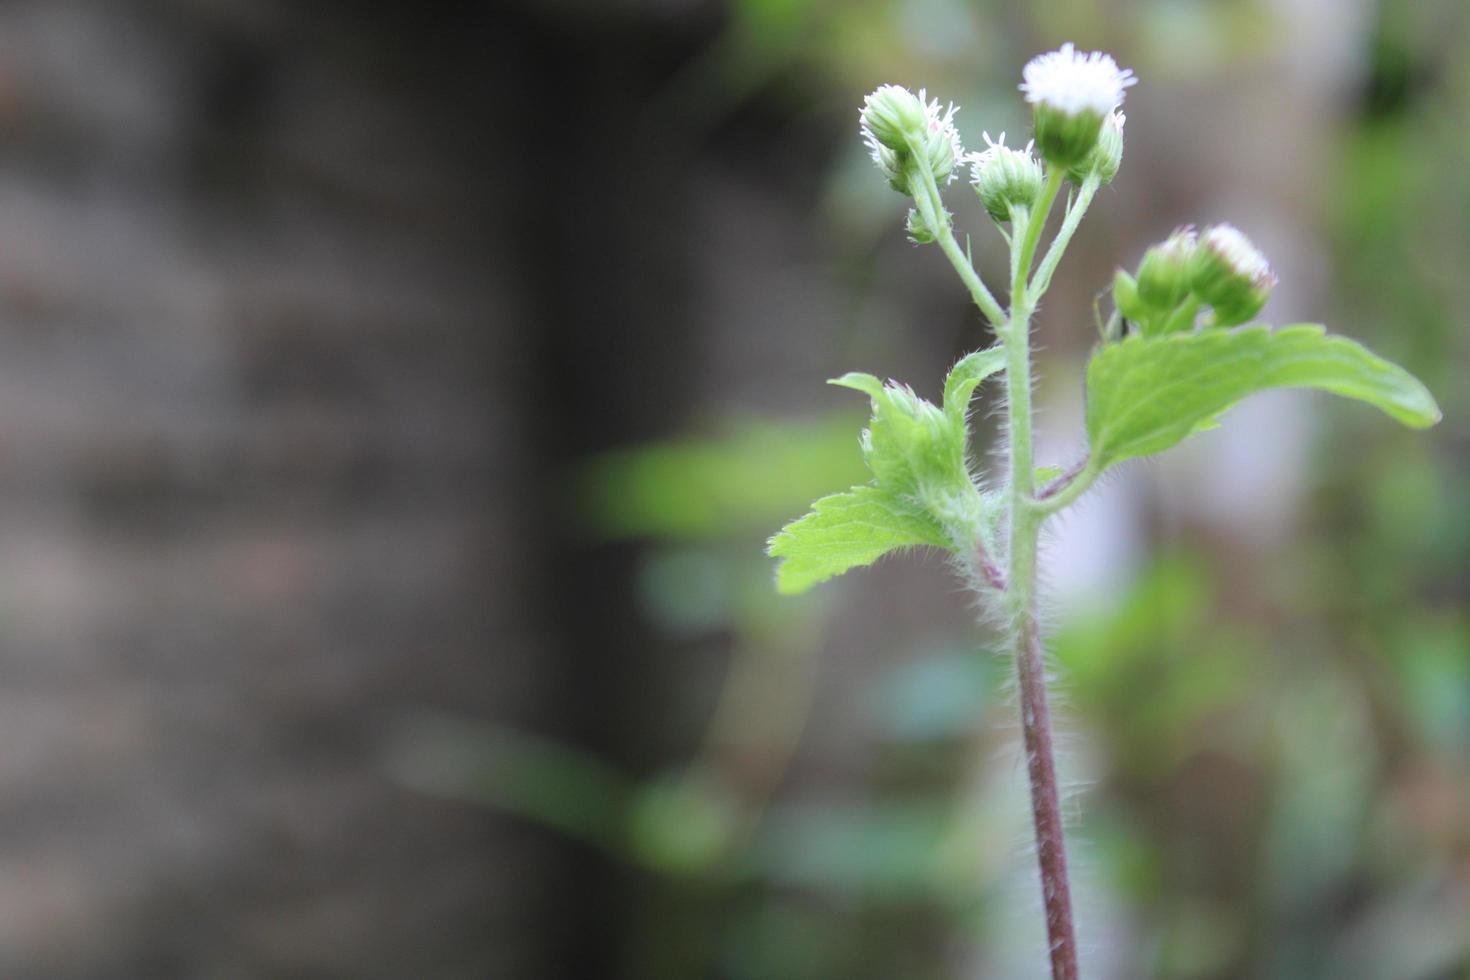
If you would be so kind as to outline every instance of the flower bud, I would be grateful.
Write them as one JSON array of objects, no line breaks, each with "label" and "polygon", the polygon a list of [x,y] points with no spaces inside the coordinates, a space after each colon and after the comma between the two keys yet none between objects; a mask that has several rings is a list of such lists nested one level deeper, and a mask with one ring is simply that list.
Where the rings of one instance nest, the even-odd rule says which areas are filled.
[{"label": "flower bud", "polygon": [[911,208],[908,212],[906,226],[910,240],[916,244],[925,244],[932,243],[936,237],[936,232],[916,209]]},{"label": "flower bud", "polygon": [[906,155],[879,144],[872,144],[871,155],[875,163],[892,188],[902,194],[910,195],[909,180],[905,169]]},{"label": "flower bud", "polygon": [[1137,322],[1148,316],[1148,309],[1139,299],[1136,281],[1122,268],[1116,270],[1113,285],[1113,294],[1115,308],[1121,316],[1130,321]]},{"label": "flower bud", "polygon": [[1232,326],[1247,322],[1263,309],[1276,280],[1266,259],[1239,230],[1227,223],[1210,227],[1201,234],[1191,262],[1191,287],[1196,295],[1213,309],[1216,326]]},{"label": "flower bud", "polygon": [[868,96],[861,114],[861,131],[875,163],[894,189],[912,195],[909,167],[916,148],[938,183],[954,180],[956,166],[965,154],[952,119],[958,108],[952,105],[942,111],[938,100],[927,101],[924,89],[916,96],[901,87],[888,85],[880,88]]},{"label": "flower bud", "polygon": [[870,135],[880,144],[892,150],[907,151],[909,136],[921,138],[925,132],[926,108],[923,99],[900,85],[883,85],[866,97],[860,116],[864,135]]},{"label": "flower bud", "polygon": [[1113,180],[1120,168],[1124,149],[1123,129],[1126,119],[1122,112],[1113,112],[1103,123],[1098,135],[1097,143],[1082,164],[1069,170],[1068,176],[1075,184],[1080,184],[1089,176],[1096,176],[1103,187]]},{"label": "flower bud", "polygon": [[956,166],[963,156],[964,152],[952,123],[946,118],[937,117],[929,123],[929,129],[924,144],[925,154],[937,183],[944,184],[953,179]]},{"label": "flower bud", "polygon": [[1164,242],[1150,247],[1146,252],[1137,272],[1137,290],[1139,298],[1146,307],[1157,313],[1170,313],[1181,304],[1191,291],[1192,260],[1196,247],[1196,238],[1192,229],[1184,228],[1176,231]]},{"label": "flower bud", "polygon": [[1034,58],[1024,68],[1022,90],[1033,107],[1035,141],[1045,159],[1053,165],[1070,169],[1082,166],[1099,142],[1102,127],[1122,102],[1125,88],[1137,82],[1130,71],[1120,69],[1112,57],[1100,52],[1081,55],[1069,42],[1057,50]]},{"label": "flower bud", "polygon": [[998,141],[992,141],[986,132],[987,149],[971,156],[971,178],[977,194],[990,216],[998,223],[1009,221],[1015,208],[1030,208],[1041,194],[1044,181],[1043,167],[1032,153],[1032,145],[1028,144],[1022,151],[1004,146],[1005,134],[1001,134]]}]

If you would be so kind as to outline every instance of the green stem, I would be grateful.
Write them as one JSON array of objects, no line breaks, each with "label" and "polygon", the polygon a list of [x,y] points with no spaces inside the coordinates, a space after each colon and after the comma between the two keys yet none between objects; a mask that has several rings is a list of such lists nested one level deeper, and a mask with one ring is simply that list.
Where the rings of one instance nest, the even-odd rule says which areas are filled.
[{"label": "green stem", "polygon": [[1009,447],[1010,538],[1006,603],[1020,692],[1022,729],[1031,791],[1032,812],[1046,917],[1053,980],[1077,980],[1077,951],[1072,917],[1063,828],[1054,758],[1044,663],[1037,612],[1037,559],[1039,532],[1045,514],[1036,507],[1033,457],[1029,323],[1034,304],[1026,286],[1036,248],[1064,176],[1060,169],[1053,169],[1021,238],[1014,266],[1010,319],[1005,332],[1007,404]]},{"label": "green stem", "polygon": [[1019,328],[1023,333],[1029,327],[1029,319],[1035,303],[1028,298],[1026,284],[1039,240],[1065,175],[1059,167],[1050,171],[1035,209],[1031,212],[1020,243],[1020,250],[1014,265],[1011,299],[1010,327],[1013,331]]},{"label": "green stem", "polygon": [[974,302],[998,333],[1006,321],[1005,313],[998,302],[975,270],[968,256],[960,248],[953,234],[937,183],[923,153],[916,148],[909,157],[913,162],[909,168],[911,182],[915,174],[920,180],[922,193],[914,193],[914,199],[921,215],[936,234],[936,241],[969,291]]},{"label": "green stem", "polygon": [[1074,502],[1090,488],[1100,473],[1089,458],[1088,463],[1079,473],[1053,494],[1044,498],[1033,500],[1029,507],[1043,518],[1062,510]]},{"label": "green stem", "polygon": [[1053,274],[1072,237],[1101,185],[1101,180],[1094,174],[1089,174],[1084,180],[1076,199],[1068,209],[1058,233],[1038,267],[1036,275],[1032,280],[1031,291],[1034,297],[1040,297],[1048,289]]}]

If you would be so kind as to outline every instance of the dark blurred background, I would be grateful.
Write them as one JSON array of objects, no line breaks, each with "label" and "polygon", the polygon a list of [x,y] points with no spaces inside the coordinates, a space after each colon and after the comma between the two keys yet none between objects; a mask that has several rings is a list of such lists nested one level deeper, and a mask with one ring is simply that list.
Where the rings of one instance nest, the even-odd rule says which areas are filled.
[{"label": "dark blurred background", "polygon": [[[939,559],[894,558],[795,600],[775,596],[763,539],[815,497],[861,480],[862,400],[821,382],[850,369],[903,379],[933,398],[946,365],[989,340],[939,254],[904,241],[902,200],[882,185],[855,133],[862,94],[892,80],[959,103],[964,139],[1027,130],[1017,85],[1024,60],[1069,39],[1134,68],[1124,168],[1080,231],[1039,320],[1043,462],[1068,463],[1082,450],[1080,372],[1091,343],[1093,295],[1177,224],[1232,220],[1263,246],[1282,278],[1267,320],[1322,320],[1423,376],[1446,415],[1427,435],[1400,428],[1363,406],[1294,391],[1252,398],[1218,430],[1118,476],[1054,530],[1045,559],[1087,977],[1447,980],[1470,977],[1470,438],[1463,376],[1470,363],[1470,8],[1461,0],[528,0],[430,5],[269,0],[10,0],[0,5],[0,972],[5,978],[1026,978],[1042,976],[1044,939],[1005,664]],[[965,184],[948,195],[992,283],[1002,279],[1004,252]]]}]

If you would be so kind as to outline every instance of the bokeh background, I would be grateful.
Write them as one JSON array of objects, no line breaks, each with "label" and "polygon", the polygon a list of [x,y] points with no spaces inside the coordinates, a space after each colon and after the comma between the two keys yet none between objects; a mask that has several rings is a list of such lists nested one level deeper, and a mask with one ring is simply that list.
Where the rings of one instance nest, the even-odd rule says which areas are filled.
[{"label": "bokeh background", "polygon": [[[855,132],[861,95],[891,80],[958,102],[965,141],[1027,128],[1016,84],[1025,59],[1070,39],[1135,69],[1123,170],[1084,223],[1039,319],[1042,462],[1067,463],[1080,453],[1081,385],[1097,290],[1177,224],[1232,220],[1264,247],[1281,276],[1269,321],[1321,320],[1416,371],[1440,399],[1446,420],[1427,434],[1404,430],[1364,406],[1295,391],[1255,397],[1190,444],[1124,470],[1055,527],[1045,556],[1085,975],[1094,978],[1436,980],[1470,977],[1470,324],[1470,8],[1461,0],[525,0],[427,5],[338,0],[10,0],[0,5],[0,975],[9,978],[1039,978],[1044,944],[1006,666],[940,560],[906,555],[791,600],[775,596],[763,539],[816,496],[859,482],[862,399],[821,382],[850,369],[902,379],[932,397],[948,364],[989,339],[939,254],[904,241],[901,201],[871,168]],[[948,197],[993,283],[1005,258],[973,195],[956,183]],[[979,444],[994,444],[994,417],[980,411]]]}]

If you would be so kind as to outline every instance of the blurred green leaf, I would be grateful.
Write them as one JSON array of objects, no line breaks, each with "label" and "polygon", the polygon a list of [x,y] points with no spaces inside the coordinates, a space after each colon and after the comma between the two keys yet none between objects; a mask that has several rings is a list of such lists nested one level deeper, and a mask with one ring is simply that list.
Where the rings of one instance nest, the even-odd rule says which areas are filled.
[{"label": "blurred green leaf", "polygon": [[854,434],[859,417],[848,413],[838,420],[746,423],[722,438],[687,439],[610,452],[591,460],[580,475],[581,509],[589,525],[609,538],[645,536],[673,539],[720,540],[767,529],[834,486],[860,482],[865,475]]},{"label": "blurred green leaf", "polygon": [[690,873],[707,868],[726,852],[739,826],[740,818],[738,804],[721,791],[717,783],[697,770],[660,779],[640,788],[631,808],[629,832],[634,853],[649,866],[671,873]]},{"label": "blurred green leaf", "polygon": [[387,746],[387,767],[399,782],[421,792],[491,805],[612,850],[623,847],[624,819],[632,784],[622,774],[588,754],[533,735],[437,713],[415,712],[396,721]]}]

